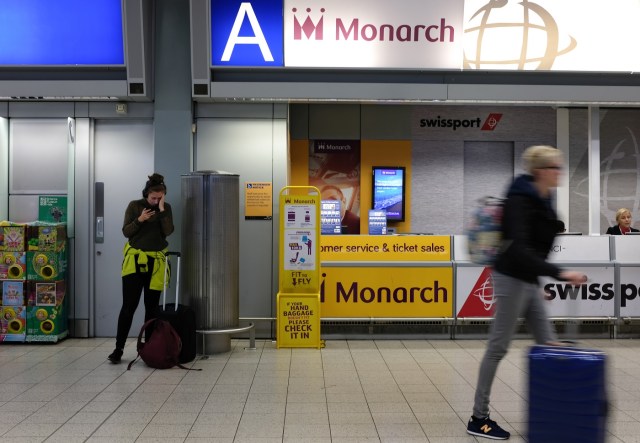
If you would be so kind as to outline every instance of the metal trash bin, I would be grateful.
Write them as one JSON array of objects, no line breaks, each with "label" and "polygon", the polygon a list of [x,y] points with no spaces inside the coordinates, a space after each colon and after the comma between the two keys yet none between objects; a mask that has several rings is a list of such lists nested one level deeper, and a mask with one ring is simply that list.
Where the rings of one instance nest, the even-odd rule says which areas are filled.
[{"label": "metal trash bin", "polygon": [[[197,171],[181,175],[182,201],[182,243],[183,271],[181,281],[181,292],[186,300],[196,313],[197,330],[219,330],[237,328],[239,324],[239,175],[222,171]],[[231,336],[227,334],[209,334],[203,340],[197,339],[198,352],[205,355],[227,352],[231,349]]]}]

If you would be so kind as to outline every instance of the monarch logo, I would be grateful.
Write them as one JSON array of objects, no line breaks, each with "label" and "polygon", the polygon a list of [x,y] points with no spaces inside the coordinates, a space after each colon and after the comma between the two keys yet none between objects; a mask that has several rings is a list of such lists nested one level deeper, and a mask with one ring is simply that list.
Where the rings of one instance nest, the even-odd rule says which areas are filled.
[{"label": "monarch logo", "polygon": [[[294,40],[301,40],[303,32],[307,39],[310,39],[313,34],[315,34],[315,40],[323,40],[324,17],[321,17],[316,24],[314,24],[309,14],[301,25],[296,14],[298,10],[296,7],[291,10],[294,14]],[[307,8],[305,12],[309,13],[311,12],[311,8]],[[321,7],[320,12],[324,14],[325,9]]]},{"label": "monarch logo", "polygon": [[[335,23],[335,40],[354,41],[361,39],[365,41],[380,41],[417,42],[423,40],[430,43],[441,42],[455,42],[455,30],[453,26],[447,24],[446,18],[442,18],[435,24],[404,24],[394,25],[387,23],[380,24],[366,23],[361,23],[359,18],[346,19],[336,18]],[[298,16],[299,10],[295,7],[291,9],[293,13],[293,40],[302,40],[304,36],[308,40],[312,39],[320,41],[324,39],[324,14],[314,23],[311,17],[312,8],[305,8],[307,15],[302,23]],[[326,8],[319,8],[322,15],[326,12]]]},{"label": "monarch logo", "polygon": [[495,129],[502,117],[502,113],[491,113],[482,124],[482,119],[478,117],[474,119],[450,119],[439,116],[435,118],[426,118],[420,120],[420,127],[433,128],[450,128],[454,131],[460,128],[478,128],[483,131],[492,131]]}]

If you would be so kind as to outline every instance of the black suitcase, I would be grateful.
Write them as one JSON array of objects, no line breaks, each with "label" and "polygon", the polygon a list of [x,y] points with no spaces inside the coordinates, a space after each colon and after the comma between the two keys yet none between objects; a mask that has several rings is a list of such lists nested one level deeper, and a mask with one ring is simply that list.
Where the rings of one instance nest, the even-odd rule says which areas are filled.
[{"label": "black suitcase", "polygon": [[[167,290],[166,285],[164,286],[162,303],[159,307],[157,317],[169,322],[179,335],[182,342],[182,346],[179,358],[179,363],[187,363],[193,361],[196,356],[196,318],[194,310],[188,306],[179,303],[180,262],[181,257],[179,252],[167,252],[167,261],[169,264],[170,256],[177,256],[176,275],[176,298],[175,303],[166,303],[166,294]],[[167,273],[165,267],[165,274],[164,279],[166,283]]]}]

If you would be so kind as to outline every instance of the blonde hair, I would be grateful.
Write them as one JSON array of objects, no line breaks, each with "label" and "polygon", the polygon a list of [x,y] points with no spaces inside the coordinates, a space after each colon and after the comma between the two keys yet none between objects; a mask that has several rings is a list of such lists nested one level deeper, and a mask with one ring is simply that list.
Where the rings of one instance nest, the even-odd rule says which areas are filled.
[{"label": "blonde hair", "polygon": [[527,148],[524,152],[522,157],[523,161],[523,166],[526,172],[533,175],[534,170],[546,167],[557,161],[562,161],[563,155],[561,151],[552,146],[544,145],[535,145]]},{"label": "blonde hair", "polygon": [[616,214],[615,218],[617,223],[619,223],[620,219],[623,215],[627,213],[631,216],[631,212],[629,209],[625,208],[621,208],[616,211]]}]

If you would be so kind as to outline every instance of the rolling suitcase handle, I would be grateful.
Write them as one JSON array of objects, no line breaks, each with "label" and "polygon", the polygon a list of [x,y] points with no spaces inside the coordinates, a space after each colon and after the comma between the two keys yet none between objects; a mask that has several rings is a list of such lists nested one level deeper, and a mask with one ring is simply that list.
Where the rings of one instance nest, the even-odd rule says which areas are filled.
[{"label": "rolling suitcase handle", "polygon": [[174,251],[168,251],[165,255],[166,265],[164,269],[163,286],[163,292],[162,309],[165,310],[166,300],[167,285],[166,283],[168,271],[168,260],[170,256],[174,255],[177,257],[176,276],[176,296],[175,305],[177,309],[179,302],[179,289],[180,273],[180,269],[181,253]]}]

